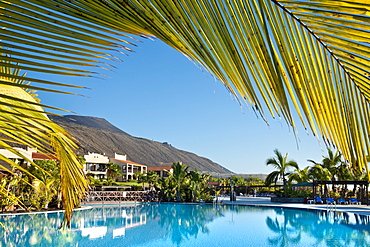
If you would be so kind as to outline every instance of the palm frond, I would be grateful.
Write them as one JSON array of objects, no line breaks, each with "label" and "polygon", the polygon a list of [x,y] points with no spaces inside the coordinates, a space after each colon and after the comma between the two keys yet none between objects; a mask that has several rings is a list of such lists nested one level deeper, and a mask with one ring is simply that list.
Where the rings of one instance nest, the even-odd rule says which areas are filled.
[{"label": "palm frond", "polygon": [[[14,143],[34,148],[42,153],[54,155],[58,158],[61,172],[62,192],[65,211],[65,224],[69,225],[72,212],[73,209],[80,204],[80,200],[87,188],[87,183],[81,165],[73,151],[78,147],[66,131],[51,121],[48,117],[36,98],[31,95],[23,87],[27,84],[19,82],[17,86],[12,77],[8,79],[8,84],[0,86],[0,95],[7,95],[0,99],[0,134],[9,138],[3,138],[0,142],[0,147],[6,149],[31,162],[27,157],[25,157],[12,147],[10,143]],[[25,169],[3,156],[0,158],[27,173]],[[5,80],[8,78],[4,77],[1,79]],[[13,71],[14,74],[20,71]]]},{"label": "palm frond", "polygon": [[[201,65],[222,82],[239,100],[247,102],[263,115],[267,112],[274,117],[283,117],[294,130],[296,125],[292,112],[296,111],[304,127],[311,129],[314,135],[321,136],[326,143],[334,145],[356,169],[368,168],[366,158],[369,153],[369,99],[370,95],[369,78],[369,40],[370,22],[367,13],[369,5],[366,1],[324,0],[307,1],[271,0],[212,0],[198,1],[182,0],[172,1],[154,0],[150,1],[134,0],[127,1],[109,0],[83,1],[41,0],[0,1],[1,21],[2,51],[8,50],[11,57],[5,56],[4,60],[25,62],[19,68],[46,73],[61,73],[72,75],[91,76],[90,69],[77,68],[91,64],[106,68],[108,63],[119,60],[114,54],[124,51],[130,51],[135,38],[127,35],[146,37],[155,36]],[[34,89],[44,90],[50,82],[35,78],[28,79],[43,86],[33,85]],[[8,85],[6,80],[1,80],[0,85]],[[10,78],[19,79],[15,76],[3,73]]]}]

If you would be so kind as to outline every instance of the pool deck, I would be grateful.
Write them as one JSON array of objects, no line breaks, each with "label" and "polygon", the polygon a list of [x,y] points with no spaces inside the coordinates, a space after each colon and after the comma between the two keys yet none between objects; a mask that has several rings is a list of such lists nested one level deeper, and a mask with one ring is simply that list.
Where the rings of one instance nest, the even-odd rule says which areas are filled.
[{"label": "pool deck", "polygon": [[347,205],[339,204],[335,205],[335,207],[328,208],[328,204],[314,204],[292,203],[281,203],[271,202],[269,197],[253,197],[237,196],[235,201],[230,201],[230,197],[219,197],[219,201],[223,201],[221,202],[225,204],[243,205],[264,206],[280,207],[289,208],[313,209],[328,210],[328,209],[335,210],[341,212],[346,212],[353,213],[361,215],[370,215],[370,206],[364,205],[355,205],[351,204]]}]

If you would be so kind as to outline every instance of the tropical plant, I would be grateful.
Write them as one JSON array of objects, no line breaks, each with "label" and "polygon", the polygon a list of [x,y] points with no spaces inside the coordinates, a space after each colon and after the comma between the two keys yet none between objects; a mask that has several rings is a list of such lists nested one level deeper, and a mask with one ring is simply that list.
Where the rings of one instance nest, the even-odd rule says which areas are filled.
[{"label": "tropical plant", "polygon": [[[45,153],[56,153],[61,161],[62,186],[67,220],[87,185],[83,180],[76,159],[68,147],[75,146],[60,135],[67,136],[63,130],[44,126],[52,124],[40,108],[41,104],[16,94],[25,88],[61,93],[52,86],[77,86],[44,79],[38,75],[45,73],[66,76],[92,77],[97,74],[96,70],[118,60],[114,52],[130,51],[136,36],[158,38],[205,68],[223,83],[228,90],[242,101],[250,103],[254,109],[264,116],[267,110],[273,117],[280,116],[295,130],[297,125],[293,119],[293,106],[305,128],[310,128],[313,134],[336,146],[357,170],[368,169],[366,159],[369,154],[369,126],[367,122],[370,111],[368,101],[370,96],[369,77],[369,19],[366,14],[369,3],[364,0],[353,2],[342,0],[290,1],[286,0],[176,1],[146,1],[141,0],[121,1],[112,0],[76,1],[39,0],[13,1],[1,1],[2,16],[1,21],[1,52],[5,53],[1,67],[0,89],[3,118],[2,129],[14,137],[16,131],[21,130],[22,138],[16,140],[32,147],[42,146]],[[38,85],[16,85],[11,83],[19,79],[19,75],[12,72],[12,68],[36,72],[24,79]],[[54,149],[45,148],[43,135],[59,145],[51,145]],[[12,149],[2,142],[1,147]],[[34,136],[33,142],[25,137]],[[53,133],[50,137],[46,133]]]},{"label": "tropical plant", "polygon": [[287,177],[290,173],[288,168],[293,168],[298,169],[298,166],[296,162],[292,160],[287,160],[288,156],[288,152],[284,157],[276,148],[274,152],[276,156],[275,158],[270,158],[266,161],[266,165],[271,165],[277,170],[272,172],[267,176],[265,183],[268,185],[274,183],[276,184],[279,179],[282,179],[284,188],[284,193],[286,197],[286,193]]},{"label": "tropical plant", "polygon": [[184,186],[187,182],[188,183],[187,177],[188,171],[188,167],[185,165],[179,162],[175,163],[173,163],[171,167],[172,169],[173,170],[169,172],[169,176],[168,179],[172,180],[173,185],[174,185],[172,189],[176,195],[176,201],[179,202],[181,201],[181,194],[183,191]]},{"label": "tropical plant", "polygon": [[[193,202],[201,200],[209,202],[211,199],[211,190],[208,186],[211,176],[205,173],[199,173],[196,169],[192,171],[188,171],[189,167],[179,162],[172,164],[172,168],[167,178],[156,179],[155,187],[160,191],[161,198],[166,201],[175,201],[179,202],[184,201],[188,202],[192,201]],[[212,199],[213,202],[213,196]]]},{"label": "tropical plant", "polygon": [[298,168],[300,167],[294,169],[293,172],[288,175],[288,182],[291,183],[293,182],[291,181],[297,181],[295,182],[299,183],[311,180],[310,179],[310,176],[309,172],[310,166],[308,166],[302,170]]},{"label": "tropical plant", "polygon": [[[194,202],[198,202],[199,201],[199,197],[203,197],[200,199],[209,200],[210,200],[209,193],[204,193],[207,186],[207,184],[210,178],[210,174],[201,174],[195,169],[194,171],[190,171],[187,175],[189,182],[188,187],[191,192],[192,196],[191,200]],[[213,202],[213,197],[212,200]]]},{"label": "tropical plant", "polygon": [[235,175],[232,175],[230,178],[231,182],[233,186],[244,186],[246,183],[246,179],[245,181],[244,177],[240,177]]},{"label": "tropical plant", "polygon": [[157,185],[159,177],[158,174],[157,174],[153,171],[149,171],[146,173],[147,181],[149,184],[149,190],[152,190],[153,186]]},{"label": "tropical plant", "polygon": [[[334,154],[333,152],[329,147],[327,150],[328,152],[328,156],[323,156],[322,162],[321,164],[309,159],[308,161],[314,164],[308,171],[311,177],[315,180],[327,180],[336,181],[338,175],[345,175],[343,174],[339,174],[340,172],[343,173],[345,166],[341,155],[337,150]],[[327,185],[325,185],[324,188],[324,193],[327,194],[328,190]],[[334,183],[332,187],[332,188],[333,192],[335,189]]]},{"label": "tropical plant", "polygon": [[338,168],[342,163],[342,156],[337,150],[334,154],[333,152],[329,147],[328,150],[328,155],[327,157],[323,157],[322,164],[323,167],[327,169],[331,174],[331,180],[334,181],[335,181],[338,170]]},{"label": "tropical plant", "polygon": [[145,183],[149,182],[148,181],[148,176],[147,178],[146,174],[143,173],[138,171],[139,172],[135,172],[134,175],[134,177],[137,181],[137,183],[142,183],[142,189],[145,190]]},{"label": "tropical plant", "polygon": [[107,166],[107,177],[109,177],[113,179],[114,180],[118,177],[122,175],[121,173],[121,169],[119,165],[114,163],[108,163]]},{"label": "tropical plant", "polygon": [[244,180],[246,180],[246,185],[248,186],[259,185],[263,185],[264,183],[261,178],[257,177],[250,176]]}]

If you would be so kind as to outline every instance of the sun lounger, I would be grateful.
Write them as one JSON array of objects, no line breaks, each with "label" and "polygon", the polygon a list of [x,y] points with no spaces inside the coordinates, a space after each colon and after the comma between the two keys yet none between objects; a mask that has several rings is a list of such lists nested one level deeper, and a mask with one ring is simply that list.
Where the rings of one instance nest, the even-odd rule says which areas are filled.
[{"label": "sun lounger", "polygon": [[329,204],[334,204],[332,205],[336,204],[334,199],[332,198],[326,198],[326,203]]},{"label": "sun lounger", "polygon": [[361,201],[360,203],[356,198],[350,198],[349,203],[350,204],[356,204],[361,205]]},{"label": "sun lounger", "polygon": [[340,204],[349,204],[347,203],[349,202],[344,199],[337,199],[337,203]]},{"label": "sun lounger", "polygon": [[322,197],[316,197],[315,196],[314,201],[316,204],[319,203],[323,204],[323,202],[321,198]]}]

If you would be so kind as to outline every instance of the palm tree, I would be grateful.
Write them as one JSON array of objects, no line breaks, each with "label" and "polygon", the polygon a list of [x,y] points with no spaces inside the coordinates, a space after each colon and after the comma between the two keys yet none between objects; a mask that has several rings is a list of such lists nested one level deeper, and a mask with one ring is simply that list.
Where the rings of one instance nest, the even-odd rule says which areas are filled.
[{"label": "palm tree", "polygon": [[107,166],[107,177],[111,177],[114,180],[118,177],[122,175],[121,173],[121,169],[119,165],[114,163],[108,163]]},{"label": "palm tree", "polygon": [[137,181],[137,183],[142,183],[142,189],[145,190],[145,183],[149,182],[148,181],[148,179],[146,175],[146,174],[143,173],[139,171],[138,171],[134,173],[134,177]]},{"label": "palm tree", "polygon": [[[332,177],[332,175],[328,169],[323,167],[322,165],[317,163],[312,160],[308,160],[309,162],[313,162],[314,164],[309,170],[309,175],[315,180],[324,180],[322,181],[330,180]],[[324,188],[324,194],[327,195],[328,191],[327,185],[325,183]],[[322,187],[319,188],[322,189]]]},{"label": "palm tree", "polygon": [[200,174],[196,169],[193,171],[188,172],[187,176],[189,180],[188,186],[192,193],[192,198],[190,199],[194,202],[197,202],[200,196],[204,193],[211,176],[208,174],[204,174],[206,173]]},{"label": "palm tree", "polygon": [[[305,1],[295,2],[278,0],[184,1],[119,1],[107,0],[83,1],[41,1],[37,0],[19,1],[1,1],[2,14],[1,23],[1,52],[5,53],[1,66],[0,93],[4,101],[0,102],[4,115],[2,128],[13,137],[21,129],[34,137],[35,141],[21,139],[22,143],[32,147],[41,146],[49,153],[55,153],[67,159],[61,170],[63,194],[68,218],[77,202],[87,185],[82,179],[72,152],[68,151],[62,155],[60,150],[71,144],[63,138],[61,142],[51,138],[59,144],[51,150],[46,148],[49,143],[43,143],[44,125],[51,122],[44,116],[40,118],[32,114],[44,106],[33,100],[16,96],[17,91],[24,88],[60,92],[50,86],[76,86],[44,79],[37,75],[45,73],[67,76],[93,77],[97,75],[101,67],[109,67],[112,62],[121,60],[115,55],[130,50],[137,37],[158,38],[205,68],[223,83],[227,89],[242,101],[246,101],[264,116],[266,110],[274,117],[283,117],[294,130],[296,125],[292,117],[294,109],[304,127],[310,128],[313,134],[336,146],[357,170],[368,169],[366,158],[369,153],[369,126],[366,121],[370,112],[368,101],[370,97],[368,72],[369,54],[369,20],[366,15],[368,3],[363,0],[352,2],[343,0],[333,1]],[[23,69],[36,73],[24,79],[39,85],[15,85],[8,82],[18,80],[19,76],[11,70]],[[1,147],[11,148],[4,143],[0,143]],[[35,124],[41,119],[43,124]],[[35,127],[40,129],[31,132]]]},{"label": "palm tree", "polygon": [[341,155],[337,150],[334,154],[333,152],[329,147],[328,150],[328,155],[327,157],[323,157],[322,164],[322,166],[328,170],[332,175],[331,180],[334,181],[335,181],[338,170],[338,168],[342,162],[342,157]]},{"label": "palm tree", "polygon": [[181,201],[181,194],[183,190],[185,184],[188,183],[187,175],[188,173],[188,168],[186,165],[182,164],[179,162],[175,163],[173,163],[171,167],[172,168],[172,172],[170,172],[169,178],[173,181],[174,185],[173,189],[176,195],[176,201],[179,202]]},{"label": "palm tree", "polygon": [[149,171],[146,173],[148,184],[149,182],[149,186],[150,188],[148,189],[152,190],[153,184],[154,186],[158,183],[159,177],[160,176],[153,171]]},{"label": "palm tree", "polygon": [[232,175],[230,179],[232,184],[235,186],[242,186],[246,185],[246,181],[244,177],[240,177],[235,175]]},{"label": "palm tree", "polygon": [[302,170],[298,168],[295,168],[293,172],[288,176],[288,182],[291,183],[293,181],[297,181],[295,182],[299,183],[311,180],[310,179],[309,171],[310,167],[311,166],[308,166]]},{"label": "palm tree", "polygon": [[271,165],[277,170],[272,172],[267,176],[266,180],[266,184],[269,185],[272,183],[276,184],[279,179],[283,179],[284,192],[285,197],[286,195],[286,189],[287,179],[286,177],[290,174],[289,169],[289,168],[293,168],[298,169],[298,166],[296,162],[292,160],[287,160],[288,156],[288,152],[284,157],[276,148],[274,151],[276,158],[270,158],[266,161],[266,165]]},{"label": "palm tree", "polygon": [[[323,156],[323,159],[321,164],[316,162],[313,160],[307,160],[315,165],[310,168],[309,172],[314,179],[317,180],[328,180],[335,181],[336,177],[340,170],[338,170],[341,165],[343,163],[341,154],[337,151],[334,154],[333,151],[329,148],[326,150],[328,151],[328,155],[327,157]],[[334,183],[332,187],[332,188],[333,192],[335,189]],[[325,184],[325,194],[327,191],[327,187]],[[343,169],[343,167],[340,168]]]}]

